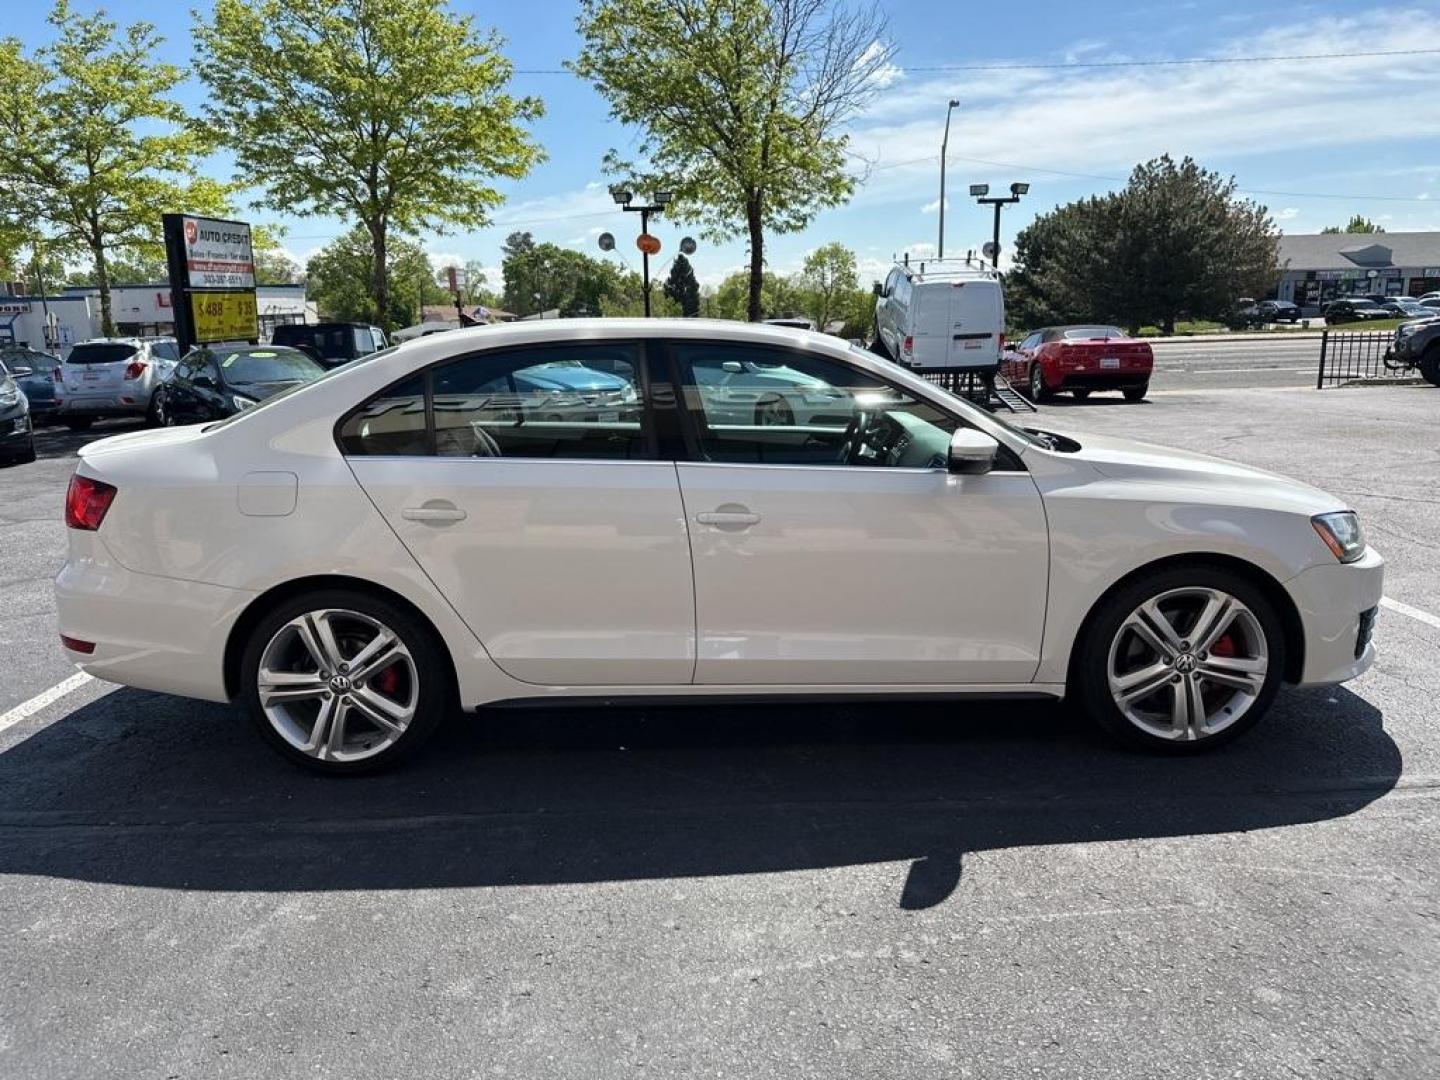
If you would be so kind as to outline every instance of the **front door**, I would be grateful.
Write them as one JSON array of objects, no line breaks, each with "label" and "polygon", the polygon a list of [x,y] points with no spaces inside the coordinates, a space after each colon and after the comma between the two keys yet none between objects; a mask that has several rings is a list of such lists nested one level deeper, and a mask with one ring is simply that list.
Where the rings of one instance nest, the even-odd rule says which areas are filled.
[{"label": "front door", "polygon": [[[694,560],[698,657],[695,678],[701,684],[991,684],[1028,682],[1037,668],[1047,587],[1048,539],[1040,498],[1031,477],[1012,456],[987,476],[952,476],[945,467],[948,444],[959,418],[829,356],[799,350],[706,342],[676,342],[672,349],[692,432],[692,460],[678,465]],[[737,371],[762,374],[770,396],[744,418],[718,389]]]},{"label": "front door", "polygon": [[675,464],[655,459],[637,345],[579,341],[572,345],[489,350],[447,362],[386,391],[354,412],[342,425],[341,441],[358,481],[441,593],[475,633],[499,667],[516,679],[536,684],[574,686],[687,684],[694,669],[694,609],[689,550]]}]

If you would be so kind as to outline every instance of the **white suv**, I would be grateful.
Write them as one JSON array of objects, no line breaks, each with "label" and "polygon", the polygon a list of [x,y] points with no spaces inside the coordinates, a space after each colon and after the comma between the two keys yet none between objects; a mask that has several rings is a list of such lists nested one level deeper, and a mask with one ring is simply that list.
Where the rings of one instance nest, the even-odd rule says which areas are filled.
[{"label": "white suv", "polygon": [[101,338],[79,343],[72,348],[62,364],[63,403],[58,416],[73,431],[85,430],[98,418],[133,416],[150,417],[154,389],[171,376],[179,358],[175,340],[166,338]]},{"label": "white suv", "polygon": [[897,265],[877,291],[875,352],[906,367],[925,370],[956,370],[994,373],[1002,353],[1005,321],[1002,288],[997,274],[971,263],[914,262]]}]

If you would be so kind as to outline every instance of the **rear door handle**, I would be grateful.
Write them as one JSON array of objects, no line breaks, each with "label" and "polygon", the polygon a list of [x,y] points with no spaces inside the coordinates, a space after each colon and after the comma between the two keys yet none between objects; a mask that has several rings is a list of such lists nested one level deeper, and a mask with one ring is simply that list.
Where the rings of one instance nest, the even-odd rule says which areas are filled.
[{"label": "rear door handle", "polygon": [[408,507],[401,510],[401,515],[405,520],[435,523],[444,523],[457,522],[465,519],[467,515],[465,511],[450,504],[438,503],[428,503],[419,507]]},{"label": "rear door handle", "polygon": [[743,528],[758,524],[761,520],[761,516],[743,507],[727,504],[714,511],[697,513],[695,519],[697,523],[724,528]]}]

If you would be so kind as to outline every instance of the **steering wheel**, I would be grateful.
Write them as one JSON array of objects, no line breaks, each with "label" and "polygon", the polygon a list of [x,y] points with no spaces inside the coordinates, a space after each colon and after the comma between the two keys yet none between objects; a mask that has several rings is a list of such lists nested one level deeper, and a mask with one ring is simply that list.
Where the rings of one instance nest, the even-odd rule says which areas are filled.
[{"label": "steering wheel", "polygon": [[861,464],[860,452],[868,446],[869,429],[879,415],[878,411],[857,408],[850,424],[847,428],[842,451],[844,464],[849,465]]}]

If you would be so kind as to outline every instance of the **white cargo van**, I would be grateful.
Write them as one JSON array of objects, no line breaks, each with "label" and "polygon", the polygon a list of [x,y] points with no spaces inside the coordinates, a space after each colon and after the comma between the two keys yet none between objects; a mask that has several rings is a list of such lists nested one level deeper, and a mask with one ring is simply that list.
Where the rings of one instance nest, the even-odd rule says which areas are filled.
[{"label": "white cargo van", "polygon": [[1002,288],[998,275],[981,265],[964,260],[908,261],[897,264],[877,290],[875,351],[903,366],[922,369],[995,372],[1001,358],[1005,320]]}]

